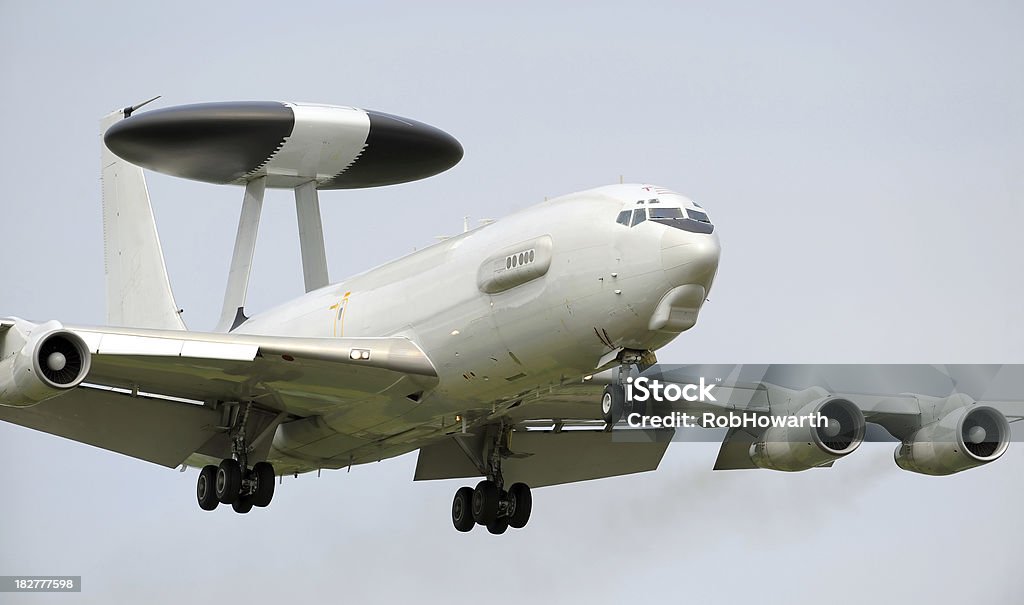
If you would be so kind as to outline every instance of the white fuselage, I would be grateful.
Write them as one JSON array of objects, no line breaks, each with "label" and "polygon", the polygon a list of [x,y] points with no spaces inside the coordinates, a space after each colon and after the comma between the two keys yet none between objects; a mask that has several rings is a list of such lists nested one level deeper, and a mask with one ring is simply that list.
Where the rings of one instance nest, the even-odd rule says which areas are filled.
[{"label": "white fuselage", "polygon": [[[692,325],[715,277],[720,249],[717,234],[690,231],[649,220],[631,227],[615,221],[624,210],[697,206],[678,194],[651,187],[614,185],[556,198],[304,296],[246,321],[236,333],[318,337],[405,336],[417,344],[434,364],[440,382],[413,409],[382,423],[373,431],[378,446],[372,455],[356,445],[367,441],[365,429],[347,460],[357,463],[410,451],[443,433],[433,429],[452,424],[455,415],[477,417],[511,405],[528,393],[568,382],[593,372],[602,358],[617,349],[655,350]],[[318,461],[307,459],[303,469],[327,466],[322,460],[339,458],[337,439]],[[324,430],[345,435],[345,424],[324,414]],[[276,442],[271,458],[297,465]]]}]

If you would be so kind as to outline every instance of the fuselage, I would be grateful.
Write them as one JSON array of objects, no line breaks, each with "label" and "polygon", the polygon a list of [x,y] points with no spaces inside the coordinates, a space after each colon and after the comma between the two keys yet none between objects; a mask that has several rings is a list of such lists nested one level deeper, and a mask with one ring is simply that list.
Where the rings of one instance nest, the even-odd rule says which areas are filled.
[{"label": "fuselage", "polygon": [[[382,443],[417,426],[440,426],[457,416],[489,413],[520,400],[524,394],[571,381],[577,382],[618,349],[656,350],[692,326],[712,284],[718,265],[720,245],[706,214],[689,199],[661,188],[638,185],[613,185],[552,199],[304,296],[249,319],[235,331],[241,333],[313,337],[404,336],[418,345],[434,364],[440,381],[414,408],[380,425],[373,434]],[[408,437],[382,449],[388,457],[421,446]],[[346,428],[326,415],[326,428],[343,434]],[[305,469],[326,466],[322,460],[306,460]],[[274,458],[288,457],[276,441]],[[349,455],[349,462],[368,461],[366,455]],[[324,452],[322,457],[337,460],[341,452]],[[421,431],[423,438],[436,438],[436,431]],[[366,443],[366,431],[351,447]]]}]

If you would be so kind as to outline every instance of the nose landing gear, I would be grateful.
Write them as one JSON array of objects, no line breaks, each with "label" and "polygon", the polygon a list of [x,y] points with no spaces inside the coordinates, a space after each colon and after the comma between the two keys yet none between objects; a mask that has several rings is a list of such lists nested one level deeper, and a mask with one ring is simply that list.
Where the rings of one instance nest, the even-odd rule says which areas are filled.
[{"label": "nose landing gear", "polygon": [[627,400],[625,386],[629,377],[639,373],[654,365],[657,361],[653,352],[625,349],[619,355],[619,361],[621,365],[612,370],[614,378],[611,384],[606,385],[601,398],[601,417],[606,425],[606,430],[609,430],[622,419],[623,415],[635,412],[642,414],[646,411],[642,402]]},{"label": "nose landing gear", "polygon": [[609,426],[616,424],[621,418],[623,413],[625,402],[625,390],[623,385],[619,384],[611,384],[605,386],[601,401],[602,420]]}]

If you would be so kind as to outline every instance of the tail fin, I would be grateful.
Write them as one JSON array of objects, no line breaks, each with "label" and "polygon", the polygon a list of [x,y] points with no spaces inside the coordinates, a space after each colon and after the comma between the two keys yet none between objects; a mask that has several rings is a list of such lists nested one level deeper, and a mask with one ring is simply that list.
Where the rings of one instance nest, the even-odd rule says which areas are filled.
[{"label": "tail fin", "polygon": [[174,300],[164,262],[144,175],[142,169],[115,156],[103,142],[103,135],[110,126],[125,116],[125,110],[118,110],[102,118],[100,136],[105,267],[107,298],[107,323],[111,325],[178,330],[186,329]]}]

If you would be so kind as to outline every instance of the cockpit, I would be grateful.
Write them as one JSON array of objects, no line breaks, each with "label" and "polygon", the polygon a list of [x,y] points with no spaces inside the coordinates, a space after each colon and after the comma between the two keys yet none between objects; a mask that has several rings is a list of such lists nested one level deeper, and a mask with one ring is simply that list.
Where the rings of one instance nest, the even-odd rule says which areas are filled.
[{"label": "cockpit", "polygon": [[[682,203],[675,201],[671,202],[657,198],[653,198],[635,202],[619,213],[616,222],[627,227],[634,227],[646,221],[658,223],[671,227],[695,233],[710,234],[715,230],[707,214],[698,204],[688,200]],[[673,197],[683,197],[677,195]]]}]

